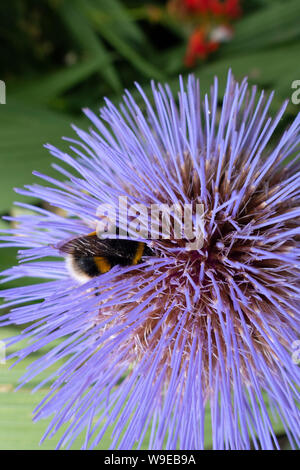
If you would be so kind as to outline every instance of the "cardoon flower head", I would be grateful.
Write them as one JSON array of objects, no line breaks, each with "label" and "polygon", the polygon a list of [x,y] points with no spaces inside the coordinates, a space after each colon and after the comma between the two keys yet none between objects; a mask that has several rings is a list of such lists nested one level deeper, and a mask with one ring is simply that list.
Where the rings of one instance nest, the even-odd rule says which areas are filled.
[{"label": "cardoon flower head", "polygon": [[[246,79],[237,84],[229,74],[222,105],[218,109],[218,84],[216,78],[210,95],[201,96],[199,81],[190,75],[186,88],[181,80],[178,96],[173,96],[169,86],[153,85],[151,98],[137,85],[143,103],[141,108],[127,91],[119,109],[108,101],[98,116],[86,111],[93,125],[88,133],[76,128],[78,140],[70,139],[70,155],[48,145],[48,149],[61,164],[52,165],[64,178],[64,182],[37,173],[47,184],[27,186],[18,193],[43,200],[64,211],[68,217],[27,204],[19,204],[37,213],[15,218],[16,226],[4,240],[6,246],[20,246],[20,264],[2,273],[9,280],[25,277],[47,278],[50,282],[4,290],[10,313],[2,317],[2,324],[26,324],[23,333],[13,341],[30,338],[28,346],[15,354],[21,359],[56,339],[54,347],[32,364],[25,377],[25,382],[60,360],[64,360],[50,380],[54,380],[50,392],[36,410],[35,419],[53,416],[45,437],[53,435],[63,423],[70,423],[58,445],[70,445],[84,429],[86,437],[82,447],[95,448],[109,427],[113,427],[112,448],[129,449],[143,444],[152,449],[202,449],[207,430],[204,424],[208,412],[211,418],[213,449],[277,448],[278,444],[272,424],[273,419],[282,420],[292,447],[299,445],[298,368],[292,359],[293,345],[299,331],[299,168],[300,114],[280,136],[274,134],[288,104],[283,106],[275,118],[267,117],[272,98],[248,89]],[[82,283],[71,277],[59,247],[68,240],[96,231],[98,206],[105,203],[117,206],[120,195],[127,198],[128,204],[203,205],[203,246],[191,250],[171,232],[171,239],[153,239],[150,243],[154,256],[144,256],[139,264],[113,268]]]}]

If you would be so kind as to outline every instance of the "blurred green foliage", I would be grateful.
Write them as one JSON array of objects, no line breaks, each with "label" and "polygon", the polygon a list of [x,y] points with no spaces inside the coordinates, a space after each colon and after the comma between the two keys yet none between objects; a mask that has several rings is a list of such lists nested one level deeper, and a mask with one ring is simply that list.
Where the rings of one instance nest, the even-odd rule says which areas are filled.
[{"label": "blurred green foliage", "polygon": [[[71,122],[86,128],[90,124],[82,117],[81,108],[86,107],[96,110],[103,105],[104,95],[118,104],[125,87],[139,99],[134,89],[134,81],[138,82],[148,91],[151,79],[169,83],[173,90],[177,89],[179,73],[185,77],[192,72],[199,76],[203,91],[208,91],[214,75],[218,75],[220,84],[220,98],[223,92],[226,76],[230,66],[238,80],[248,75],[250,81],[267,90],[276,89],[272,110],[275,111],[283,100],[291,98],[291,82],[300,78],[299,62],[300,42],[300,0],[249,0],[243,2],[243,17],[236,23],[234,37],[206,61],[196,65],[194,69],[185,69],[183,59],[190,30],[168,15],[165,9],[166,1],[110,0],[2,0],[0,20],[0,79],[6,82],[6,105],[0,105],[0,159],[1,169],[0,200],[0,214],[11,214],[13,201],[23,198],[14,194],[13,189],[37,180],[30,174],[34,170],[54,174],[51,168],[52,158],[42,145],[49,142],[65,149],[67,145],[60,139],[64,135],[72,136]],[[1,429],[0,448],[34,448],[46,426],[42,425],[31,425],[30,413],[40,398],[35,395],[31,396],[26,388],[20,395],[11,393],[17,378],[29,363],[26,359],[10,376],[1,368],[0,403]],[[0,252],[0,270],[14,264],[16,254],[14,249]],[[290,103],[284,125],[299,111],[299,107]],[[1,229],[7,224],[2,221]]]},{"label": "blurred green foliage", "polygon": [[[150,3],[130,0],[13,0],[1,2],[3,13],[0,18],[0,43],[1,65],[0,79],[5,80],[7,91],[7,104],[0,106],[0,158],[2,171],[1,180],[0,214],[9,211],[15,198],[12,188],[33,181],[31,170],[49,171],[51,158],[41,145],[49,142],[64,147],[61,136],[73,134],[69,124],[74,122],[82,126],[88,126],[87,120],[82,117],[81,108],[88,107],[97,110],[103,103],[103,97],[107,96],[115,102],[120,102],[124,88],[134,91],[134,80],[149,89],[151,79],[169,82],[173,89],[177,88],[179,74],[185,76],[192,71],[200,78],[202,88],[207,92],[215,74],[219,76],[222,94],[228,67],[232,68],[235,76],[239,79],[247,75],[250,81],[265,89],[275,89],[277,93],[273,105],[274,110],[285,99],[291,97],[291,82],[296,79],[300,46],[300,30],[299,26],[300,0],[259,0],[243,2],[244,16],[236,23],[234,38],[206,61],[198,64],[194,69],[185,69],[183,60],[189,29],[166,13],[164,1]],[[298,111],[296,106],[290,105],[288,112],[292,115]]]}]

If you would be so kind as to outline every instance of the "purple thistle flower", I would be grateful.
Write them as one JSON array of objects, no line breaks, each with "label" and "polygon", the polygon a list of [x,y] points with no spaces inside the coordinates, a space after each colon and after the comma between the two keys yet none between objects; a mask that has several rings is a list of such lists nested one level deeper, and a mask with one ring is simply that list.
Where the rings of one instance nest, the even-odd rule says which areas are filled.
[{"label": "purple thistle flower", "polygon": [[[181,80],[177,103],[168,86],[152,86],[153,106],[138,85],[145,109],[144,114],[128,91],[119,109],[108,101],[98,117],[88,110],[84,111],[95,127],[87,133],[75,127],[79,140],[69,139],[73,157],[49,145],[52,155],[70,167],[53,165],[65,178],[64,183],[36,172],[49,186],[31,185],[17,192],[49,203],[65,211],[68,217],[27,204],[18,204],[37,213],[14,218],[18,228],[9,230],[2,246],[20,246],[20,264],[1,273],[7,281],[25,277],[47,278],[50,282],[3,290],[10,313],[1,317],[2,324],[29,324],[13,342],[29,337],[29,345],[15,354],[20,360],[58,338],[52,349],[33,363],[24,378],[24,383],[61,359],[63,363],[49,380],[55,379],[50,392],[36,410],[35,419],[54,416],[44,437],[53,435],[63,423],[70,423],[59,444],[71,446],[78,434],[85,430],[84,448],[96,447],[110,425],[114,426],[112,448],[128,449],[142,445],[146,431],[150,430],[149,449],[204,449],[205,413],[210,409],[214,449],[279,448],[267,405],[284,426],[292,447],[299,446],[299,367],[292,360],[293,345],[299,331],[299,175],[300,113],[274,144],[273,134],[286,109],[286,102],[274,119],[267,116],[272,97],[257,96],[255,87],[248,91],[246,79],[237,84],[229,74],[220,114],[217,106],[218,84],[216,78],[210,96],[201,97],[199,83],[191,75],[185,88]],[[42,258],[62,256],[56,246],[70,238],[88,234],[95,229],[97,207],[103,203],[117,205],[119,195],[127,196],[129,204],[178,203],[204,204],[204,246],[197,251],[187,251],[183,243],[174,244],[174,240],[151,241],[157,256],[145,258],[138,266],[116,267],[80,285],[70,276],[64,259],[48,261]]]}]

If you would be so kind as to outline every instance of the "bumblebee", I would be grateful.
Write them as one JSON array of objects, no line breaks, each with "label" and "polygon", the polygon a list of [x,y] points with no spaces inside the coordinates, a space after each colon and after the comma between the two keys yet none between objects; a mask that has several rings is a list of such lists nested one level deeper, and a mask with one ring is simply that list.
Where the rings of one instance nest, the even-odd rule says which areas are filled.
[{"label": "bumblebee", "polygon": [[154,253],[146,243],[134,240],[120,239],[100,239],[95,231],[87,235],[75,238],[64,243],[58,247],[61,252],[67,254],[67,266],[72,276],[81,282],[84,282],[92,278],[109,271],[112,267],[117,265],[122,266],[129,266],[138,264],[144,256],[153,256]]}]

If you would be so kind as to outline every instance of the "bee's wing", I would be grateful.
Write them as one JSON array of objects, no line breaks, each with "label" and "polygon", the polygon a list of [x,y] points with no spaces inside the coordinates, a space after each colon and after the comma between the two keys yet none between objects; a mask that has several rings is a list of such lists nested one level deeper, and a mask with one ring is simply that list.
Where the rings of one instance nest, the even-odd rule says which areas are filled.
[{"label": "bee's wing", "polygon": [[85,236],[79,237],[60,243],[57,247],[62,253],[72,254],[77,257],[94,256],[110,256],[115,258],[128,259],[132,258],[135,253],[137,242],[132,240],[110,239],[100,239],[95,232],[94,232]]},{"label": "bee's wing", "polygon": [[90,235],[74,238],[66,242],[62,242],[57,248],[63,253],[77,255],[81,257],[88,256],[119,256],[106,240],[102,240],[95,234],[88,234]]}]

